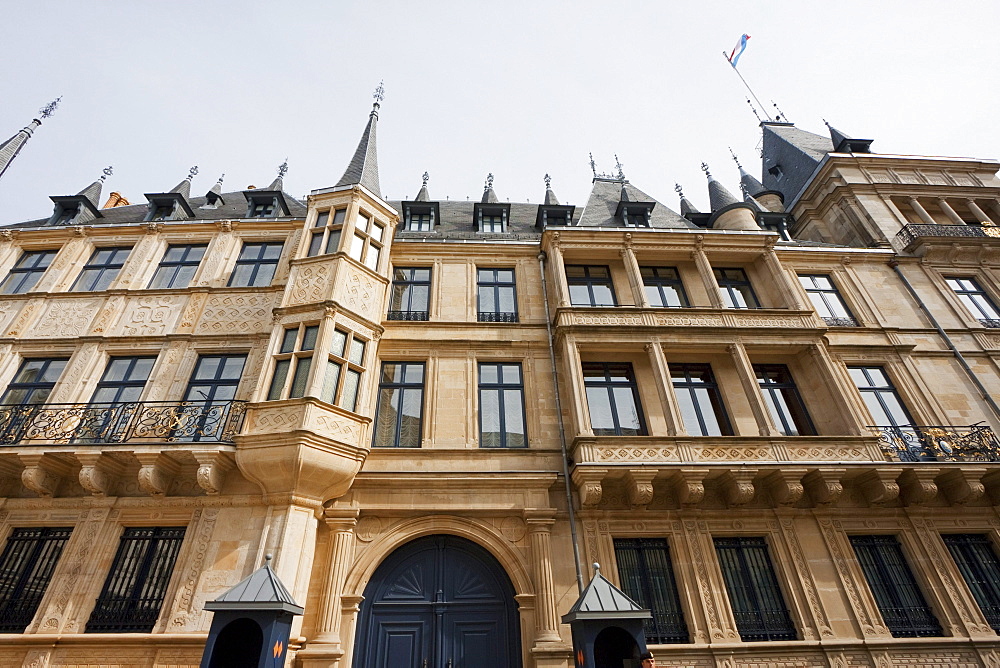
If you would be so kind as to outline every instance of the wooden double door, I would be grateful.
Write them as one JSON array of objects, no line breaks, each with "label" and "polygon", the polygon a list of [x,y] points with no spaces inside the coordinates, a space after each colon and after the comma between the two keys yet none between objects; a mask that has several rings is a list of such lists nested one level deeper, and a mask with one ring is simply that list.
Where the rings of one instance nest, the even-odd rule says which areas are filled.
[{"label": "wooden double door", "polygon": [[458,537],[438,535],[420,538],[397,549],[379,567],[365,590],[360,615],[353,665],[366,668],[518,668],[522,665],[517,613],[513,587],[497,560],[479,545]]}]

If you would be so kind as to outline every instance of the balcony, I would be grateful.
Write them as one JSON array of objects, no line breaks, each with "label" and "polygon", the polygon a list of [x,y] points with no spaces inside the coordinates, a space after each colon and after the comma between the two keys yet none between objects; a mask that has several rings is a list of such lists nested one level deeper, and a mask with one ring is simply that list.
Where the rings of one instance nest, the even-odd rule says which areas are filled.
[{"label": "balcony", "polygon": [[133,402],[106,404],[61,404],[0,406],[0,445],[41,444],[98,444],[144,442],[177,442],[232,443],[242,427],[247,402],[231,400],[219,402]]},{"label": "balcony", "polygon": [[513,323],[518,322],[518,316],[516,312],[488,312],[480,311],[478,314],[478,321],[481,322],[504,323]]},{"label": "balcony", "polygon": [[429,312],[425,310],[423,311],[399,310],[389,310],[387,313],[387,320],[394,321],[429,321]]},{"label": "balcony", "polygon": [[908,426],[904,427],[890,426],[876,426],[871,428],[879,432],[879,443],[888,460],[902,462],[1000,462],[1000,441],[990,427],[978,423],[970,426]]},{"label": "balcony", "polygon": [[1000,238],[1000,227],[989,226],[963,225],[906,224],[897,234],[893,245],[907,252],[912,251],[921,241],[933,239],[942,239],[951,240],[955,238]]}]

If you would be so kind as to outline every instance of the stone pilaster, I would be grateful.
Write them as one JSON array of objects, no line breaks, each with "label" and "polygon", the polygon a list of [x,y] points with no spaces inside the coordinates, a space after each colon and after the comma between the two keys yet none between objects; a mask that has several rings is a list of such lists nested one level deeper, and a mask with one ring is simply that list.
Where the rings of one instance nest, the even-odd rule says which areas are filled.
[{"label": "stone pilaster", "polygon": [[524,512],[525,521],[528,527],[531,548],[534,584],[536,592],[535,626],[536,630],[535,645],[561,642],[553,582],[551,544],[551,528],[555,521],[552,511],[527,509]]}]

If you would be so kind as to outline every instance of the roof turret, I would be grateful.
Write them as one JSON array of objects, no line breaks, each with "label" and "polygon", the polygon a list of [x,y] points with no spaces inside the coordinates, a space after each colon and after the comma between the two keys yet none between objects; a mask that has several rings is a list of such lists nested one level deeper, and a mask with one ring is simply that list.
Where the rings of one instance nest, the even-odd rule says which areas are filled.
[{"label": "roof turret", "polygon": [[342,177],[334,187],[357,185],[363,186],[380,198],[382,197],[380,189],[377,159],[376,138],[376,129],[380,104],[384,97],[384,88],[381,82],[373,95],[375,101],[367,124],[355,153]]},{"label": "roof turret", "polygon": [[830,132],[832,144],[834,148],[834,152],[841,153],[870,153],[870,146],[874,140],[866,139],[858,139],[852,138],[830,125],[830,123],[823,119]]},{"label": "roof turret", "polygon": [[559,201],[551,187],[551,177],[545,173],[544,180],[546,187],[543,204],[546,206],[560,205]]},{"label": "roof turret", "polygon": [[422,185],[414,201],[421,202],[426,202],[430,201],[427,185],[429,178],[429,173],[425,171],[422,176]]},{"label": "roof turret", "polygon": [[0,144],[0,178],[4,174],[12,162],[33,134],[34,130],[40,126],[43,119],[48,118],[55,110],[61,98],[61,96],[44,107],[39,112],[39,118],[33,119],[31,123],[13,136]]},{"label": "roof turret", "polygon": [[761,182],[743,168],[736,154],[730,149],[731,154],[739,170],[741,190],[754,197],[765,191],[765,189]]},{"label": "roof turret", "polygon": [[206,199],[208,204],[213,205],[220,203],[224,204],[225,202],[222,196],[222,185],[224,180],[225,174],[223,173],[218,180],[206,194]]},{"label": "roof turret", "polygon": [[494,177],[492,173],[488,173],[484,187],[484,192],[480,203],[489,204],[495,204],[500,202],[493,188]]},{"label": "roof turret", "polygon": [[724,186],[711,175],[708,165],[703,162],[701,168],[705,173],[708,180],[708,188],[710,203],[710,208],[713,213],[717,212],[725,207],[739,202]]},{"label": "roof turret", "polygon": [[182,196],[185,200],[190,199],[190,194],[191,184],[194,176],[198,174],[198,166],[194,166],[190,168],[189,173],[180,183],[169,191],[169,193],[178,194]]},{"label": "roof turret", "polygon": [[49,220],[49,224],[71,224],[80,225],[104,216],[98,208],[103,184],[107,177],[113,173],[113,169],[109,166],[103,170],[102,176],[75,195],[49,197],[55,205],[53,215]]},{"label": "roof turret", "polygon": [[701,212],[686,198],[683,192],[682,187],[679,183],[675,183],[675,190],[678,194],[680,198],[680,211],[681,215],[686,217],[692,213],[697,214]]}]

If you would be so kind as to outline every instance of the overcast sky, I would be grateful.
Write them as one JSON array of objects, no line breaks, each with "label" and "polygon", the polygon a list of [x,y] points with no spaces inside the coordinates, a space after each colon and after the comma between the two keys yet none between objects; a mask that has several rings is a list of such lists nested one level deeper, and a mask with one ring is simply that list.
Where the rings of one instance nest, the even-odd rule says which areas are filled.
[{"label": "overcast sky", "polygon": [[479,199],[487,172],[492,172],[500,200],[540,202],[547,172],[561,201],[583,205],[590,190],[590,151],[600,171],[613,172],[616,152],[630,181],[676,211],[675,181],[699,208],[708,208],[702,160],[736,193],[739,179],[728,146],[758,175],[760,130],[746,102],[746,90],[723,57],[744,31],[752,36],[739,69],[768,107],[773,99],[799,128],[824,132],[823,118],[855,137],[874,139],[875,152],[1000,158],[1000,135],[996,128],[1000,97],[995,29],[1000,23],[1000,1],[703,2],[631,2],[315,1],[307,2],[0,0],[5,22],[0,80],[0,136],[7,138],[31,121],[45,103],[61,94],[62,101],[0,181],[0,224],[50,216],[50,196],[76,193],[113,165],[103,196],[117,190],[136,204],[146,202],[142,194],[168,191],[198,165],[192,193],[204,194],[223,172],[227,191],[267,185],[287,156],[286,190],[296,196],[336,183],[355,149],[380,79],[386,82],[378,132],[381,183],[386,199],[413,198],[426,169],[432,199]]}]

